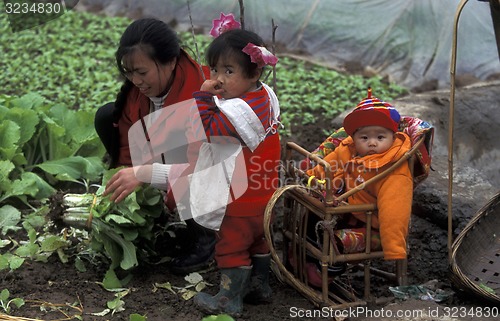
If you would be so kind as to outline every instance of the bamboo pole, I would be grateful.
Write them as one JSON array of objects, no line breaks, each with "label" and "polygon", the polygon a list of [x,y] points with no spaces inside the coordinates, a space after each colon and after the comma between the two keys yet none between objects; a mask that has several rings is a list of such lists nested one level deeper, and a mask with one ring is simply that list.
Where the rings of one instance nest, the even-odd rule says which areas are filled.
[{"label": "bamboo pole", "polygon": [[457,38],[459,18],[463,8],[468,1],[469,0],[461,0],[456,11],[454,23],[452,43],[452,48],[450,72],[450,101],[449,122],[448,127],[449,131],[448,140],[448,258],[451,263],[451,248],[453,240],[452,216],[453,170],[453,140],[454,118],[455,92],[456,61],[457,49]]}]

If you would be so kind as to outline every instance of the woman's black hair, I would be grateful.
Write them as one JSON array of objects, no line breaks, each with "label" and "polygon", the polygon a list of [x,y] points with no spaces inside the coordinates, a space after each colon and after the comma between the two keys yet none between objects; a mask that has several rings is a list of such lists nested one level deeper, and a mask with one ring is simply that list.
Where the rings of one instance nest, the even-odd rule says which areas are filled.
[{"label": "woman's black hair", "polygon": [[220,59],[225,59],[231,56],[235,58],[242,68],[246,76],[250,78],[254,76],[258,71],[258,67],[256,63],[252,63],[249,55],[243,52],[242,50],[249,42],[257,46],[264,46],[264,42],[261,37],[252,31],[240,29],[233,29],[224,32],[212,41],[207,50],[205,58],[209,67],[214,67]]},{"label": "woman's black hair", "polygon": [[[138,49],[140,49],[158,64],[166,64],[179,57],[181,53],[180,42],[175,32],[163,21],[153,18],[142,18],[131,23],[126,29],[122,35],[115,56],[118,69],[123,76],[126,73],[123,64],[124,57]],[[118,122],[125,104],[128,93],[133,87],[133,83],[126,78],[118,94],[115,102],[114,121]]]}]

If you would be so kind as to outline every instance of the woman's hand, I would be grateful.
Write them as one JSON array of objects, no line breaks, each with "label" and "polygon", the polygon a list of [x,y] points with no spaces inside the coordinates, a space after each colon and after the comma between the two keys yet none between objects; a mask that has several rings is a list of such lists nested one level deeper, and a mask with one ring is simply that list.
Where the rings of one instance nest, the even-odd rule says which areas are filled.
[{"label": "woman's hand", "polygon": [[138,180],[135,173],[134,168],[130,167],[120,170],[112,176],[112,178],[107,182],[105,190],[103,194],[105,196],[111,194],[110,200],[116,202],[116,203],[120,202],[124,199],[130,194],[139,186],[140,186],[144,183]]}]

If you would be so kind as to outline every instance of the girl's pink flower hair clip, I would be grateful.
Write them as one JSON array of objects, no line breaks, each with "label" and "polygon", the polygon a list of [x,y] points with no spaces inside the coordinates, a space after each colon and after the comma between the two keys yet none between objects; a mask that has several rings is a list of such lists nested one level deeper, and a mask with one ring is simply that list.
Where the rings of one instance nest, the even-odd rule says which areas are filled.
[{"label": "girl's pink flower hair clip", "polygon": [[242,26],[239,22],[234,19],[234,15],[230,13],[231,14],[225,15],[222,11],[219,19],[214,19],[213,22],[213,26],[209,34],[215,38],[226,31],[234,29],[238,29]]},{"label": "girl's pink flower hair clip", "polygon": [[[251,43],[249,43],[241,50],[250,56],[252,62],[257,64],[259,68],[268,65],[275,66],[278,60],[279,59],[264,47],[260,47],[255,45]],[[221,12],[219,19],[213,19],[213,26],[209,34],[215,38],[219,36],[223,33],[229,30],[241,28],[241,24],[234,19],[234,15],[230,13],[226,15]]]},{"label": "girl's pink flower hair clip", "polygon": [[279,59],[264,47],[257,46],[249,42],[242,50],[242,51],[250,56],[251,62],[256,63],[259,68],[263,67],[267,65],[275,66]]}]

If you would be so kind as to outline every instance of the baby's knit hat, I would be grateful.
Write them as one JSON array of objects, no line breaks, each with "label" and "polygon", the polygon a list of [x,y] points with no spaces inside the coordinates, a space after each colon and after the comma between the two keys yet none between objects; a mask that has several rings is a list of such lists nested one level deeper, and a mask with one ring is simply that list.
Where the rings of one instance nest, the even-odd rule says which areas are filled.
[{"label": "baby's knit hat", "polygon": [[368,96],[359,103],[356,108],[345,117],[343,124],[344,129],[348,135],[352,136],[357,129],[366,126],[380,126],[389,129],[397,133],[400,119],[400,115],[396,109],[391,105],[371,95],[371,87],[368,90]]}]

